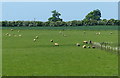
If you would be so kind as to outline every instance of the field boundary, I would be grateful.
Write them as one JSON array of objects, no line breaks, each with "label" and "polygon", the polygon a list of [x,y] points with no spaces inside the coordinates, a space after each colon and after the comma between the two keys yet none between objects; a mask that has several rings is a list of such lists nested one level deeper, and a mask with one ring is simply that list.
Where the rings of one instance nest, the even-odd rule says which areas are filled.
[{"label": "field boundary", "polygon": [[66,27],[0,27],[0,29],[12,29],[10,28],[15,29],[35,29],[48,30],[118,30],[118,26],[70,26]]}]

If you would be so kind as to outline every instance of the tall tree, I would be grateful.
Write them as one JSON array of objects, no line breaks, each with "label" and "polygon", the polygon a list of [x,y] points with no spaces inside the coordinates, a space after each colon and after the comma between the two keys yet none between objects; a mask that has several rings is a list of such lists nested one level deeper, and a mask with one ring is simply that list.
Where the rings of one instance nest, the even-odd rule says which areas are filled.
[{"label": "tall tree", "polygon": [[101,11],[99,9],[95,9],[97,10],[94,10],[89,13],[88,12],[88,16],[87,14],[85,18],[87,20],[98,20],[96,21],[100,20],[101,15]]},{"label": "tall tree", "polygon": [[53,9],[52,14],[53,12],[52,17],[48,18],[49,21],[54,21],[52,22],[61,21],[63,20],[60,18],[61,14],[55,10],[54,11]]}]

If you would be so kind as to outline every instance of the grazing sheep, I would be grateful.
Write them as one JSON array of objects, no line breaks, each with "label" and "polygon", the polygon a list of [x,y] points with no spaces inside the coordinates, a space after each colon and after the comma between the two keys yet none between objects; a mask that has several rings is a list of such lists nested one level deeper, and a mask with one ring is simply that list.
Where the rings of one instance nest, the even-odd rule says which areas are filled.
[{"label": "grazing sheep", "polygon": [[10,30],[13,31],[13,29]]},{"label": "grazing sheep", "polygon": [[21,35],[20,33],[19,37],[23,36]]},{"label": "grazing sheep", "polygon": [[83,48],[86,48],[86,45],[83,45]]},{"label": "grazing sheep", "polygon": [[95,34],[98,35],[98,33]]},{"label": "grazing sheep", "polygon": [[64,37],[67,37],[67,35],[63,34]]},{"label": "grazing sheep", "polygon": [[84,30],[84,35],[86,33]]},{"label": "grazing sheep", "polygon": [[80,44],[78,43],[76,43],[76,46],[80,46]]},{"label": "grazing sheep", "polygon": [[59,34],[63,33],[61,32],[63,31],[59,31]]},{"label": "grazing sheep", "polygon": [[5,35],[9,35],[7,32]]},{"label": "grazing sheep", "polygon": [[83,41],[83,43],[88,44],[88,41]]},{"label": "grazing sheep", "polygon": [[58,43],[54,43],[55,46],[59,46],[59,44]]},{"label": "grazing sheep", "polygon": [[7,35],[10,36],[11,36],[11,34]]},{"label": "grazing sheep", "polygon": [[14,37],[17,37],[17,35],[14,35]]},{"label": "grazing sheep", "polygon": [[36,36],[36,39],[38,39],[38,36]]},{"label": "grazing sheep", "polygon": [[112,32],[109,33],[112,34]]},{"label": "grazing sheep", "polygon": [[93,49],[95,49],[95,46],[92,46]]},{"label": "grazing sheep", "polygon": [[99,32],[98,34],[100,35],[102,33]]},{"label": "grazing sheep", "polygon": [[93,41],[89,40],[89,44],[92,44],[92,42]]},{"label": "grazing sheep", "polygon": [[53,42],[53,40],[50,40],[50,42]]},{"label": "grazing sheep", "polygon": [[34,43],[36,40],[37,39],[33,39]]},{"label": "grazing sheep", "polygon": [[17,31],[20,32],[20,30]]}]

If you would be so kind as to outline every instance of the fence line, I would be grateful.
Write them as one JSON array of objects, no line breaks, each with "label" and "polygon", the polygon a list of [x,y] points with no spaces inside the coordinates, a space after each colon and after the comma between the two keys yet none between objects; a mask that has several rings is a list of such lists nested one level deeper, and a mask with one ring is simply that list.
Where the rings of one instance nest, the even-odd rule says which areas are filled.
[{"label": "fence line", "polygon": [[107,43],[102,43],[94,42],[91,44],[93,45],[97,48],[102,49],[100,50],[105,50],[111,52],[119,53],[120,51],[120,47],[116,46],[117,47],[113,47],[109,45],[105,44]]}]

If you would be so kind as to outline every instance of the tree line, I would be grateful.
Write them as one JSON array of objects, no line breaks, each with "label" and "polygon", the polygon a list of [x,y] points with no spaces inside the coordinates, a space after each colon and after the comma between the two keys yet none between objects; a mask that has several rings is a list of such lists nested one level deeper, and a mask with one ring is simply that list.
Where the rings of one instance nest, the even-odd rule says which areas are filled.
[{"label": "tree line", "polygon": [[97,10],[94,10],[87,14],[83,20],[79,20],[67,21],[68,22],[62,21],[64,20],[60,18],[61,14],[55,10],[52,11],[52,17],[48,18],[48,21],[44,22],[40,21],[4,21],[0,22],[1,24],[2,22],[2,26],[5,27],[25,27],[23,26],[27,27],[25,26],[30,27],[42,27],[47,26],[52,27],[67,26],[92,26],[96,25],[94,26],[98,25],[102,26],[100,25],[107,25],[105,26],[110,25],[108,26],[112,25],[110,26],[120,25],[120,20],[110,19],[109,20],[105,19],[101,19],[101,11],[99,9],[95,9]]}]

